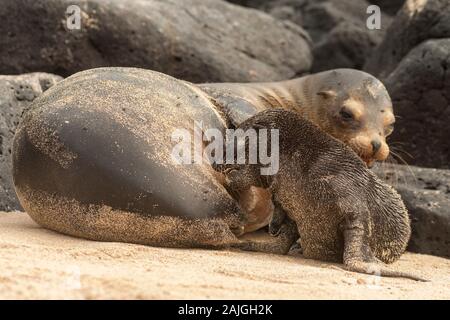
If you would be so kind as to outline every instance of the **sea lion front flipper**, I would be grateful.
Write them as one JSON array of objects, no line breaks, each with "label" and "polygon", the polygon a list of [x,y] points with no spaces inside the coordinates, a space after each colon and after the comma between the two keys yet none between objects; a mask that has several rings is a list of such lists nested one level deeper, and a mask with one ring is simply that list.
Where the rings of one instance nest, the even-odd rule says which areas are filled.
[{"label": "sea lion front flipper", "polygon": [[[282,230],[283,225],[290,219],[287,215],[286,211],[282,207],[282,206],[274,200],[274,210],[273,215],[268,227],[268,231],[270,235],[275,237],[279,235]],[[297,239],[291,246],[288,251],[288,255],[298,255],[303,253],[303,251],[300,242],[300,238]],[[298,236],[298,229],[289,229],[295,234]]]},{"label": "sea lion front flipper", "polygon": [[351,221],[347,221],[344,231],[344,252],[343,261],[346,269],[350,271],[380,276],[406,278],[418,281],[430,281],[409,273],[393,270],[392,270],[387,267],[381,262],[375,258],[371,250],[362,222],[356,219]]},{"label": "sea lion front flipper", "polygon": [[282,226],[285,221],[286,217],[286,213],[279,204],[275,204],[274,212],[273,213],[272,218],[269,224],[269,234],[273,236],[275,236],[279,235]]}]

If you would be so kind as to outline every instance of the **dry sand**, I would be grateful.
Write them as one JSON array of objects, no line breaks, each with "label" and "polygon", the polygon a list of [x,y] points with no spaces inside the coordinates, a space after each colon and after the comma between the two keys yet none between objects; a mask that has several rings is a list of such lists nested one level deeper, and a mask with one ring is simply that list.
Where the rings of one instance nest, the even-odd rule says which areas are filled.
[{"label": "dry sand", "polygon": [[209,298],[222,299],[423,299],[450,299],[450,260],[432,256],[407,253],[394,266],[429,278],[432,282],[422,283],[404,279],[384,278],[347,272],[338,265],[309,260],[295,257],[233,251],[192,250],[157,248],[131,244],[94,242],[62,235],[39,227],[24,213],[0,213],[0,299],[28,299],[32,298],[47,299],[198,299]]}]

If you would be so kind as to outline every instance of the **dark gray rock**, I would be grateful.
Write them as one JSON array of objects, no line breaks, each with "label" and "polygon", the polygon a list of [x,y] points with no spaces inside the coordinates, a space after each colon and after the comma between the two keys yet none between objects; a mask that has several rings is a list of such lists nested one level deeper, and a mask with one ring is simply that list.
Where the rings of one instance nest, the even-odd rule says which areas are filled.
[{"label": "dark gray rock", "polygon": [[0,76],[0,211],[5,211],[20,210],[21,208],[15,193],[12,181],[11,152],[14,133],[23,113],[31,102],[44,91],[63,78],[51,74],[39,73],[32,73],[15,76]]},{"label": "dark gray rock", "polygon": [[346,67],[350,68],[361,69],[370,53],[381,41],[388,26],[391,22],[391,18],[389,16],[382,14],[381,19],[381,30],[369,30],[366,25],[368,14],[366,13],[367,8],[370,4],[364,0],[328,0],[326,1],[306,1],[301,11],[302,13],[301,17],[293,16],[297,21],[310,35],[314,42],[313,50],[314,60],[312,72],[317,72],[330,69]]},{"label": "dark gray rock", "polygon": [[450,38],[450,4],[448,0],[431,0],[425,1],[407,0],[405,4],[395,17],[394,21],[389,27],[386,36],[368,60],[365,66],[365,70],[377,76],[382,79],[386,78],[396,68],[398,64],[414,47],[429,39],[433,39]]},{"label": "dark gray rock", "polygon": [[366,58],[377,44],[379,40],[377,34],[369,32],[364,28],[352,23],[342,22],[335,27],[319,41],[314,45],[313,54],[314,58],[312,71],[317,72],[337,68],[347,68],[362,69]]},{"label": "dark gray rock", "polygon": [[391,138],[392,142],[401,144],[403,149],[412,156],[405,156],[408,163],[426,167],[450,168],[450,130],[449,126],[450,116],[450,76],[448,70],[450,66],[450,4],[448,0],[435,0],[421,1],[407,0],[405,4],[397,14],[384,39],[374,52],[365,66],[365,70],[375,75],[384,82],[393,100],[395,112],[398,116],[396,128]]},{"label": "dark gray rock", "polygon": [[370,4],[364,0],[337,0],[315,1],[307,1],[303,9],[303,21],[302,25],[309,33],[313,40],[319,40],[333,29],[343,23],[352,24],[366,30],[366,32],[378,33],[380,35],[380,39],[384,35],[383,28],[387,28],[387,26],[390,22],[390,18],[386,16],[382,15],[382,29],[379,31],[376,30],[372,31],[368,30],[366,26],[366,21],[368,17],[367,9]]},{"label": "dark gray rock", "polygon": [[[284,10],[288,7],[293,9],[301,7],[306,3],[312,0],[226,0],[229,2],[237,4],[243,6],[262,9],[269,7],[274,8],[272,9],[277,10],[276,8],[281,8],[279,9]],[[401,8],[405,1],[406,0],[368,0],[368,3],[378,5],[383,12],[388,14],[393,15]],[[317,0],[314,2],[321,2],[328,1],[330,0]]]},{"label": "dark gray rock", "polygon": [[390,165],[385,164],[374,169],[379,176],[398,190],[402,197],[409,211],[412,223],[412,233],[410,242],[408,248],[409,251],[446,257],[450,257],[450,170],[442,170],[416,167],[412,166]]},{"label": "dark gray rock", "polygon": [[369,30],[365,24],[368,17],[367,10],[370,3],[364,0],[268,0],[266,1],[232,1],[245,5],[259,8],[282,20],[289,20],[303,27],[311,36],[314,46],[314,61],[312,72],[316,72],[334,68],[347,67],[361,69],[370,53],[381,41],[392,18],[384,13],[381,17],[381,30]]},{"label": "dark gray rock", "polygon": [[268,3],[274,1],[272,0],[227,0],[228,2],[236,4],[242,6],[254,8],[259,8],[264,5]]},{"label": "dark gray rock", "polygon": [[389,140],[394,144],[399,144],[405,153],[404,158],[408,163],[427,167],[450,168],[450,38],[446,39],[429,40],[416,47],[399,63],[397,68],[384,80],[392,99],[397,117],[396,128]]},{"label": "dark gray rock", "polygon": [[[249,9],[218,0],[26,0],[3,0],[0,9],[0,73],[13,74],[35,71],[44,71],[66,76],[81,70],[102,66],[131,66],[151,69],[194,82],[223,81],[259,81],[287,79],[309,71],[312,61],[307,35],[302,28],[291,23],[280,21],[258,10]],[[71,4],[77,5],[82,9],[81,30],[67,30],[66,25],[65,10]]]},{"label": "dark gray rock", "polygon": [[382,11],[386,13],[391,15],[395,15],[400,8],[402,7],[405,2],[405,0],[369,0],[370,3],[377,5],[381,8]]}]

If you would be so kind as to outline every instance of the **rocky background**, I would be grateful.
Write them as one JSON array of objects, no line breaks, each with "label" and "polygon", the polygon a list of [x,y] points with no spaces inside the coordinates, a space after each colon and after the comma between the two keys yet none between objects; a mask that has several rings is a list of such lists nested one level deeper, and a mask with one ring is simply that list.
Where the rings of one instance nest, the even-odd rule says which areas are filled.
[{"label": "rocky background", "polygon": [[[394,153],[392,161],[402,164],[383,164],[374,170],[398,189],[410,210],[414,230],[408,250],[450,257],[450,0],[162,0],[1,0],[0,13],[0,136],[0,211],[20,209],[11,181],[11,141],[22,114],[33,99],[61,79],[81,70],[103,66],[131,66],[157,70],[192,82],[255,81],[281,80],[333,68],[346,67],[364,70],[380,78],[386,85],[392,97],[397,118],[396,130],[389,140]],[[66,8],[73,3],[81,8],[81,30],[68,30],[66,26]],[[367,7],[372,4],[381,6],[381,30],[370,30],[366,27]]]}]

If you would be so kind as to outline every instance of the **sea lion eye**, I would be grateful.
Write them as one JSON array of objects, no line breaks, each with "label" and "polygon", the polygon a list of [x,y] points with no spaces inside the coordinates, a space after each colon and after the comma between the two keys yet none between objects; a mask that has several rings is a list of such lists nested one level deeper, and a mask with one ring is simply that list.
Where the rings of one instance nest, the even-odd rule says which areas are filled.
[{"label": "sea lion eye", "polygon": [[342,119],[348,121],[348,120],[352,120],[354,117],[352,113],[348,111],[343,109],[339,113]]}]

